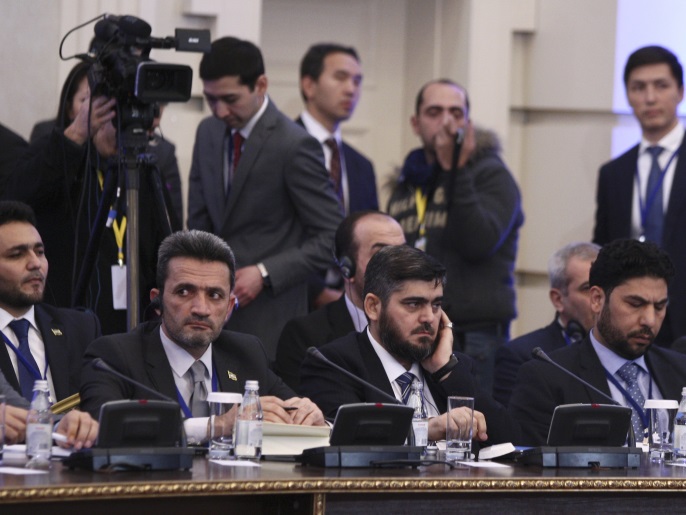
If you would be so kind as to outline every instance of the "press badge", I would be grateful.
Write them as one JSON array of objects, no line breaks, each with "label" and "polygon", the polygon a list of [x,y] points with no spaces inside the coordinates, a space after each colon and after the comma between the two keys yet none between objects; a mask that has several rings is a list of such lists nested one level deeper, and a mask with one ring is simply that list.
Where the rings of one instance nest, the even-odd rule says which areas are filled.
[{"label": "press badge", "polygon": [[116,310],[127,310],[127,269],[126,265],[121,265],[116,264],[111,266],[112,286],[112,294],[113,308]]}]

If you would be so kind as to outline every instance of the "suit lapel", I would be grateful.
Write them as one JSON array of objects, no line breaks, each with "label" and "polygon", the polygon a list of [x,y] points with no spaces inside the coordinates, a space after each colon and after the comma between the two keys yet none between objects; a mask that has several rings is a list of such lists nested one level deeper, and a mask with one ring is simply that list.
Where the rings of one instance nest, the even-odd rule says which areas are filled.
[{"label": "suit lapel", "polygon": [[244,149],[238,166],[234,173],[233,180],[227,206],[224,215],[224,225],[228,222],[231,213],[241,195],[243,189],[246,183],[252,168],[262,149],[264,144],[269,137],[275,125],[277,112],[275,107],[271,100],[269,100],[266,110],[253,128],[244,144]]},{"label": "suit lapel", "polygon": [[[579,378],[580,377],[606,394],[612,397],[604,369],[588,337],[586,337],[583,341],[578,344],[582,346],[578,355]],[[605,404],[609,401],[592,390],[580,384],[584,388],[592,402]]]},{"label": "suit lapel", "polygon": [[660,391],[662,398],[679,400],[681,396],[681,390],[684,385],[680,383],[682,375],[672,369],[671,362],[658,352],[650,350],[645,354],[646,363],[650,371],[651,377],[656,383]]},{"label": "suit lapel", "polygon": [[51,370],[53,385],[55,390],[56,400],[61,400],[69,396],[70,362],[68,339],[70,335],[61,322],[51,316],[38,305],[35,306],[35,319],[43,341],[47,362]]},{"label": "suit lapel", "polygon": [[329,305],[330,306],[327,310],[327,315],[330,326],[327,341],[330,341],[334,335],[344,335],[356,330],[345,301],[345,296],[343,295],[340,299]]},{"label": "suit lapel", "polygon": [[156,330],[152,330],[143,334],[144,346],[144,355],[146,370],[149,379],[154,388],[161,393],[175,399],[177,398],[177,391],[172,371],[170,365],[159,336],[160,326],[155,326]]},{"label": "suit lapel", "polygon": [[395,393],[394,393],[385,370],[381,361],[371,345],[366,331],[357,334],[357,338],[364,366],[367,369],[368,375],[365,379],[372,384],[395,398]]},{"label": "suit lapel", "polygon": [[243,393],[241,386],[245,381],[236,373],[237,368],[231,362],[229,355],[223,351],[218,341],[223,338],[223,332],[217,342],[213,343],[212,348],[212,354],[214,371],[217,375],[218,382],[220,391],[224,392]]},{"label": "suit lapel", "polygon": [[668,208],[664,221],[663,245],[664,244],[674,238],[683,238],[683,228],[679,226],[679,221],[684,219],[682,214],[686,208],[686,202],[683,201],[686,196],[686,136],[685,136],[680,147],[670,194]]},{"label": "suit lapel", "polygon": [[635,174],[637,168],[638,152],[639,145],[637,145],[629,151],[625,157],[626,161],[618,164],[617,172],[619,176],[613,183],[612,190],[612,196],[616,199],[618,213],[622,222],[621,226],[625,228],[625,237],[630,237],[634,188]]}]

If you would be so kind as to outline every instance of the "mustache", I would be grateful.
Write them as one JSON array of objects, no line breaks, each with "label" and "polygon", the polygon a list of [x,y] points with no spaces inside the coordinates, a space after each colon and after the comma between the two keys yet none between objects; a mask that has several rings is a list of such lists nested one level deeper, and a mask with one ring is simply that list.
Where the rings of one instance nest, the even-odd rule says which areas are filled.
[{"label": "mustache", "polygon": [[634,337],[646,337],[650,339],[651,341],[655,339],[655,335],[651,329],[646,327],[645,327],[641,329],[630,333],[628,335],[629,338]]},{"label": "mustache", "polygon": [[23,282],[27,282],[31,281],[35,279],[39,279],[41,282],[45,282],[45,275],[40,272],[36,272],[28,275],[23,279]]},{"label": "mustache", "polygon": [[431,336],[434,336],[435,332],[431,324],[427,322],[423,322],[419,327],[417,327],[411,331],[411,335],[423,333],[427,333]]}]

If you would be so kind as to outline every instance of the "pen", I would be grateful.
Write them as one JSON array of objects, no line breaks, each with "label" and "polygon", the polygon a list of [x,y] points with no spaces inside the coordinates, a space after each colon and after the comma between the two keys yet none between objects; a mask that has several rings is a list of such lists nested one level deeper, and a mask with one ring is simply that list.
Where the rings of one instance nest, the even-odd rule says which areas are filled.
[{"label": "pen", "polygon": [[56,442],[66,443],[68,440],[67,436],[54,432],[53,431],[52,436],[53,440]]},{"label": "pen", "polygon": [[288,412],[298,410],[298,407],[292,406],[286,406],[288,407],[284,407],[283,409]]}]

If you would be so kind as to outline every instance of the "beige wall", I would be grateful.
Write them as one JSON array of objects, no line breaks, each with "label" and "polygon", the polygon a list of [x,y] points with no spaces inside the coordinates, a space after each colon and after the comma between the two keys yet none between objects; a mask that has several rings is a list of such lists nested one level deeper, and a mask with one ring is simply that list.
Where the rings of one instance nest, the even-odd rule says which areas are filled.
[{"label": "beige wall", "polygon": [[[505,157],[521,187],[527,219],[522,232],[518,265],[520,317],[513,332],[520,334],[549,322],[553,312],[547,299],[546,260],[555,249],[572,240],[589,239],[592,230],[596,171],[600,164],[610,158],[612,128],[632,121],[612,114],[612,83],[614,71],[616,0],[269,0],[3,0],[0,21],[0,50],[5,73],[4,94],[0,99],[0,120],[27,138],[34,121],[54,116],[59,88],[73,62],[59,63],[56,52],[61,37],[70,28],[104,11],[137,15],[151,23],[154,36],[172,35],[174,27],[211,28],[213,39],[230,34],[250,39],[261,45],[265,56],[272,98],[291,117],[302,109],[296,84],[299,59],[311,42],[336,41],[355,46],[361,55],[365,74],[362,97],[353,119],[344,125],[344,136],[375,162],[379,186],[387,182],[416,141],[408,124],[417,87],[430,78],[449,76],[464,84],[470,92],[475,122],[496,130],[505,144]],[[202,102],[200,82],[196,77],[192,102],[168,107],[162,124],[165,135],[176,144],[184,185],[189,171],[195,127],[208,110]],[[189,63],[196,71],[200,56],[158,50],[153,56],[159,61]],[[92,25],[69,38],[65,54],[85,50],[92,33]],[[380,190],[384,205],[387,192]]]}]

